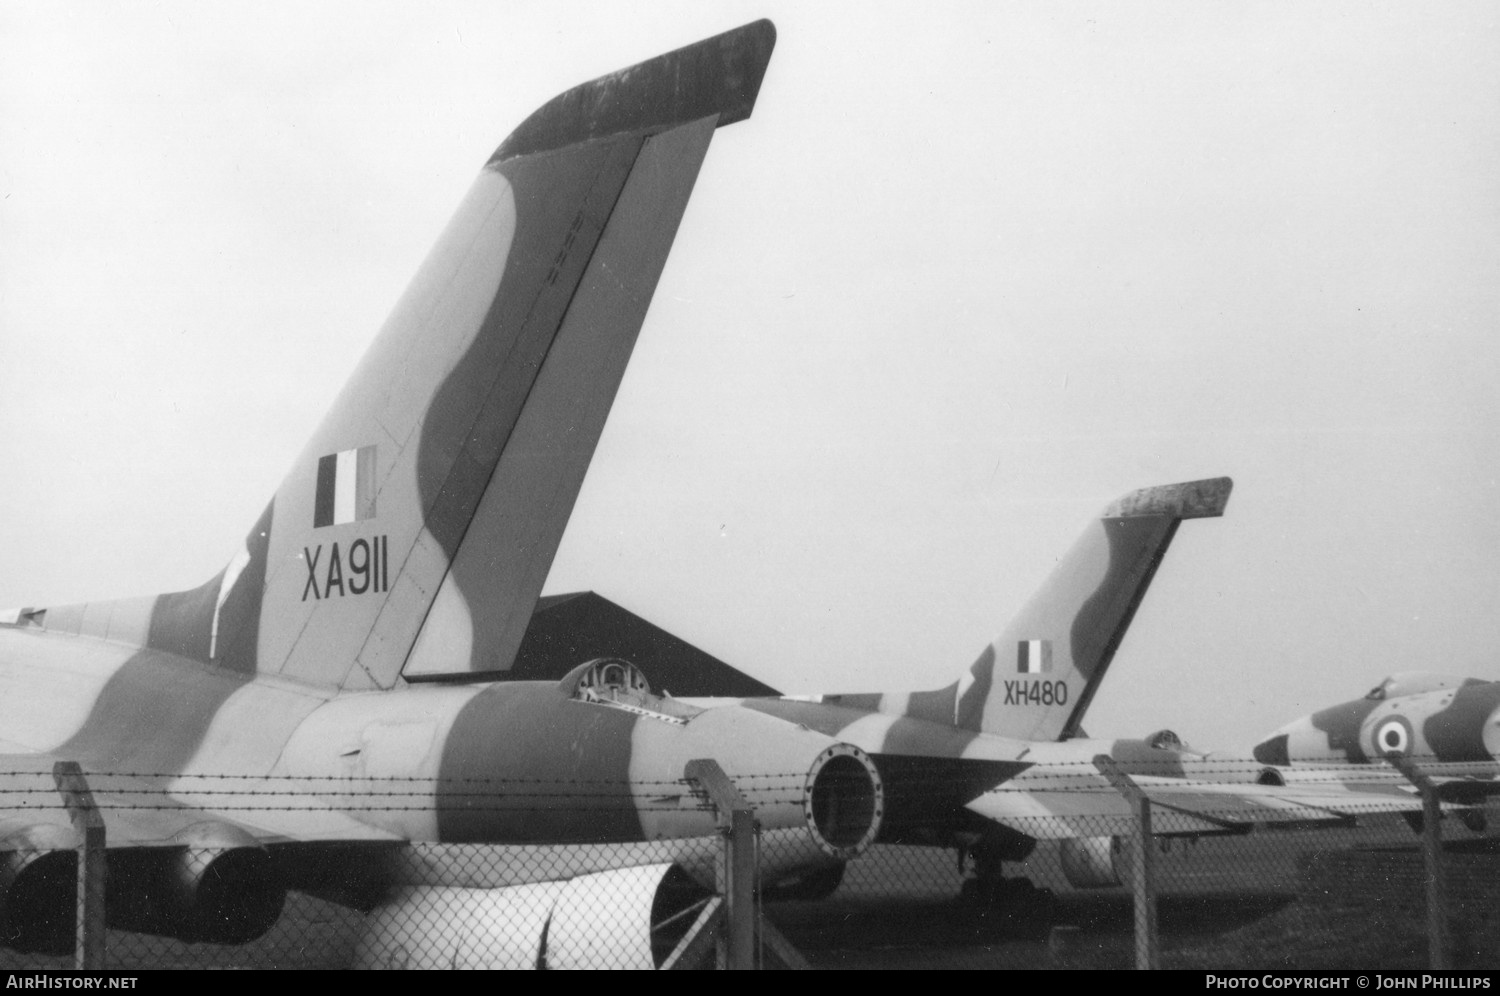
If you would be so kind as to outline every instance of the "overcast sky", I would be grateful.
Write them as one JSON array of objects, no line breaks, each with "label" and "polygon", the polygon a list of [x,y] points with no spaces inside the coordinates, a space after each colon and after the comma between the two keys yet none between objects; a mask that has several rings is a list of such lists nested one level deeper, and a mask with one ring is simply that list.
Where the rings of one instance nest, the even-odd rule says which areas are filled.
[{"label": "overcast sky", "polygon": [[227,562],[490,151],[535,107],[568,86],[765,15],[780,36],[754,117],[717,133],[547,589],[594,589],[786,692],[869,691],[944,685],[991,639],[1090,518],[1123,491],[1158,483],[1230,474],[1237,484],[1225,518],[1184,524],[1085,724],[1093,735],[1141,735],[1170,726],[1199,748],[1238,748],[1301,712],[1358,695],[1394,670],[1433,670],[1500,678],[1500,9],[1491,3],[1141,4],[469,3],[205,4],[2,3],[0,20],[0,606],[54,604],[191,587]]}]

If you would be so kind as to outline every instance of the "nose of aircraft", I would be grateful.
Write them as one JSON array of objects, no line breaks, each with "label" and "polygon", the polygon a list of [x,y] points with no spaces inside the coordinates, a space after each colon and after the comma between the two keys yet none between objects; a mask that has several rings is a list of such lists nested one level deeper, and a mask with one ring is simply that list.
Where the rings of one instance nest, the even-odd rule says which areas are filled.
[{"label": "nose of aircraft", "polygon": [[1290,756],[1288,750],[1288,734],[1282,733],[1277,733],[1255,745],[1252,752],[1254,757],[1259,763],[1278,766],[1285,766],[1290,764]]}]

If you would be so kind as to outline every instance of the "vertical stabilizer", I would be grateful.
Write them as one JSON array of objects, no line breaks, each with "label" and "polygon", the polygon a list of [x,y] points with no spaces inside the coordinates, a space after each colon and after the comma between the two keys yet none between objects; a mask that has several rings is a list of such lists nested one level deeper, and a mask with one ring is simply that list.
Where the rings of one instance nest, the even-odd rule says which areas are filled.
[{"label": "vertical stabilizer", "polygon": [[28,623],[171,651],[245,674],[268,673],[336,688],[387,688],[397,683],[410,657],[415,670],[449,672],[508,668],[525,631],[659,278],[714,129],[750,115],[776,38],[771,22],[759,21],[576,87],[531,114],[495,152],[229,567],[197,589],[147,598],[34,611]]},{"label": "vertical stabilizer", "polygon": [[[257,669],[338,687],[390,687],[415,649],[420,669],[459,671],[513,657],[565,526],[715,127],[749,116],[775,38],[769,22],[758,22],[577,87],[541,107],[498,148],[361,365],[277,494],[258,644]],[[333,490],[331,525],[322,513],[325,488]],[[368,452],[374,476],[362,476]],[[369,501],[358,489],[373,480]]]},{"label": "vertical stabilizer", "polygon": [[1086,711],[1182,519],[1221,516],[1233,485],[1229,478],[1221,478],[1141,489],[1116,500],[1082,535],[1016,617],[974,663],[958,688],[955,721],[961,728],[1027,739],[1049,740],[1076,736]]},{"label": "vertical stabilizer", "polygon": [[955,725],[959,728],[1029,740],[1066,739],[1077,735],[1085,713],[1182,519],[1221,516],[1233,485],[1227,477],[1140,489],[1115,501],[1083,533],[1041,586],[995,641],[985,648],[961,679],[938,690],[905,694],[838,696],[824,699],[857,707]]}]

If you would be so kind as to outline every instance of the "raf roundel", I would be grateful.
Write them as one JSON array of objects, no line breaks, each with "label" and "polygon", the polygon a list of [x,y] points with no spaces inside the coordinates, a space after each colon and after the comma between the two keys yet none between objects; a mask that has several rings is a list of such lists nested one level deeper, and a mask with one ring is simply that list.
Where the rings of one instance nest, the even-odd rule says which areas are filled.
[{"label": "raf roundel", "polygon": [[1374,734],[1374,743],[1378,756],[1393,753],[1407,755],[1413,741],[1412,730],[1408,721],[1404,717],[1394,716],[1381,721],[1376,727]]}]

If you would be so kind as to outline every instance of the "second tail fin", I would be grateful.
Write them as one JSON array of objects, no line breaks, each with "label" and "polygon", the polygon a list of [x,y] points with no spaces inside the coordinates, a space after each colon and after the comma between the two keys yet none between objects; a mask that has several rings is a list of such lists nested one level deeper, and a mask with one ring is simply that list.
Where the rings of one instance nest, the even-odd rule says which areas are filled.
[{"label": "second tail fin", "polygon": [[1233,485],[1229,477],[1144,488],[1117,499],[1088,527],[1034,595],[958,681],[934,691],[899,695],[836,697],[852,705],[946,723],[969,730],[1031,740],[1065,739],[1078,735],[1084,715],[1182,519],[1221,516]]},{"label": "second tail fin", "polygon": [[1077,735],[1084,715],[1183,519],[1222,516],[1233,484],[1228,477],[1146,488],[1127,494],[1110,505],[1076,542],[1040,588],[994,642],[975,660],[958,691],[955,718],[958,727],[1030,739],[1064,739]]}]

